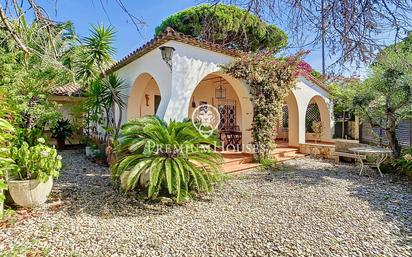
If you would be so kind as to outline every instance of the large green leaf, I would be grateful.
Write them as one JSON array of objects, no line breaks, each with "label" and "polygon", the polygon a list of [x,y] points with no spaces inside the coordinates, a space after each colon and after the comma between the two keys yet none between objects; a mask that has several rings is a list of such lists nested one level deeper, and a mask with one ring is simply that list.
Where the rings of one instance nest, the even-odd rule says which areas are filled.
[{"label": "large green leaf", "polygon": [[[193,189],[199,192],[205,191],[209,191],[214,183],[220,181],[220,164],[222,159],[220,155],[211,151],[206,151],[202,148],[208,148],[208,145],[219,145],[217,138],[204,139],[194,127],[191,122],[175,122],[173,121],[168,124],[156,117],[144,117],[144,118],[133,120],[122,126],[119,139],[119,143],[115,150],[119,161],[112,168],[112,172],[115,178],[120,175],[121,187],[125,190],[131,190],[137,186],[136,184],[143,172],[149,172],[150,178],[149,184],[146,189],[149,198],[156,198],[157,194],[166,192],[167,195],[176,197],[176,202],[183,202]],[[154,149],[147,145],[155,145]]]},{"label": "large green leaf", "polygon": [[127,171],[126,171],[120,176],[122,189],[126,191],[127,191],[135,187],[137,182],[140,177],[141,173],[148,167],[151,161],[150,159],[146,159],[148,160],[143,160],[135,165],[131,170]]}]

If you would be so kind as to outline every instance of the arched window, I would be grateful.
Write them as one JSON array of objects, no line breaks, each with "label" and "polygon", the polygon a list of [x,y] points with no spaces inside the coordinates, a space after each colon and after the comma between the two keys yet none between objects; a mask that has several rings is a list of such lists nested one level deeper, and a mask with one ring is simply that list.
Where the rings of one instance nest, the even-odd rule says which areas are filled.
[{"label": "arched window", "polygon": [[321,119],[319,108],[317,104],[315,103],[310,103],[307,108],[305,120],[306,128],[306,132],[309,133],[313,133],[312,125],[314,122],[318,122],[322,120]]}]

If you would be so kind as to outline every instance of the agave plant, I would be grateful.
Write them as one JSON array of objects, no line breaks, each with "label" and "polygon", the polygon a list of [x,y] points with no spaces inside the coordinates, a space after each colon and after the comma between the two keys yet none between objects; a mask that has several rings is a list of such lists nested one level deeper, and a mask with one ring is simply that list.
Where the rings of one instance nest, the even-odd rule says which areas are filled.
[{"label": "agave plant", "polygon": [[[174,197],[178,203],[189,197],[192,191],[203,192],[209,192],[214,184],[220,182],[222,178],[220,167],[222,160],[221,155],[211,150],[213,146],[218,146],[219,142],[215,136],[205,138],[196,130],[191,122],[174,122],[166,123],[153,115],[132,121],[122,126],[116,153],[119,159],[112,168],[112,175],[120,180],[122,189],[126,191],[131,190],[137,187],[147,190],[148,197],[152,199],[163,193]],[[147,183],[143,182],[146,177]]]}]

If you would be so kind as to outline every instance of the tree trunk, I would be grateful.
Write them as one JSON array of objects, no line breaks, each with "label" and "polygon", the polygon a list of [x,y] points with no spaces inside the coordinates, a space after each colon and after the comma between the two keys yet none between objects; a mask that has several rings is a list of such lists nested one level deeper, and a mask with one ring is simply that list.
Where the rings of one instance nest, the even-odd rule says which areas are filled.
[{"label": "tree trunk", "polygon": [[121,126],[122,118],[122,111],[120,107],[119,108],[119,116],[115,132],[114,139],[116,140],[119,134]]},{"label": "tree trunk", "polygon": [[110,114],[110,109],[108,108],[107,107],[105,111],[106,115],[105,113],[106,117],[106,128],[104,133],[104,137],[103,141],[106,142],[108,137],[108,130],[110,126],[110,121],[109,117],[110,119],[109,115],[110,116],[109,112]]},{"label": "tree trunk", "polygon": [[18,47],[19,48],[27,54],[31,53],[30,52],[29,48],[23,43],[19,36],[13,28],[11,24],[10,24],[7,16],[5,12],[1,3],[0,4],[0,19],[2,22],[4,26],[4,29],[9,32],[13,39],[16,43]]},{"label": "tree trunk", "polygon": [[394,157],[397,158],[399,157],[401,152],[401,148],[398,140],[396,136],[396,121],[392,116],[388,116],[388,126],[386,130],[385,128],[385,134],[388,140],[390,146],[393,152]]}]

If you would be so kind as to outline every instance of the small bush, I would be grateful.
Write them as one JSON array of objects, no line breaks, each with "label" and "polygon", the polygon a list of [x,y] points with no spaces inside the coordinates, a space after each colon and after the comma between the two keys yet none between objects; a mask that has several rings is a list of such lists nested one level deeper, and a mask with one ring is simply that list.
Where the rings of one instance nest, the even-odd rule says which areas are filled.
[{"label": "small bush", "polygon": [[73,135],[74,129],[73,125],[71,125],[69,120],[65,119],[60,119],[62,120],[58,120],[56,125],[51,129],[52,135],[52,137],[58,140],[65,140],[71,136]]},{"label": "small bush", "polygon": [[404,149],[401,154],[400,158],[398,158],[395,162],[395,164],[398,169],[398,170],[412,178],[412,147],[410,148]]},{"label": "small bush", "polygon": [[58,154],[56,149],[46,146],[43,138],[38,139],[38,144],[34,146],[30,146],[25,142],[19,147],[12,147],[10,150],[10,157],[14,162],[13,167],[10,171],[10,178],[18,180],[24,180],[35,179],[42,182],[46,182],[50,176],[54,178],[58,177],[62,165],[61,161],[62,157]]},{"label": "small bush", "polygon": [[122,127],[118,144],[115,150],[118,160],[112,167],[112,177],[120,180],[121,188],[126,191],[138,188],[145,191],[150,199],[154,199],[160,196],[170,196],[175,198],[178,203],[183,201],[190,197],[192,192],[209,192],[215,183],[220,182],[222,177],[220,165],[222,161],[221,155],[211,150],[213,146],[218,147],[218,139],[213,136],[204,138],[195,128],[191,122],[174,122],[166,123],[156,117],[146,117],[129,122]]},{"label": "small bush", "polygon": [[260,162],[261,165],[260,168],[262,171],[272,170],[276,167],[277,163],[277,160],[275,159],[267,158],[265,159],[261,159]]}]

